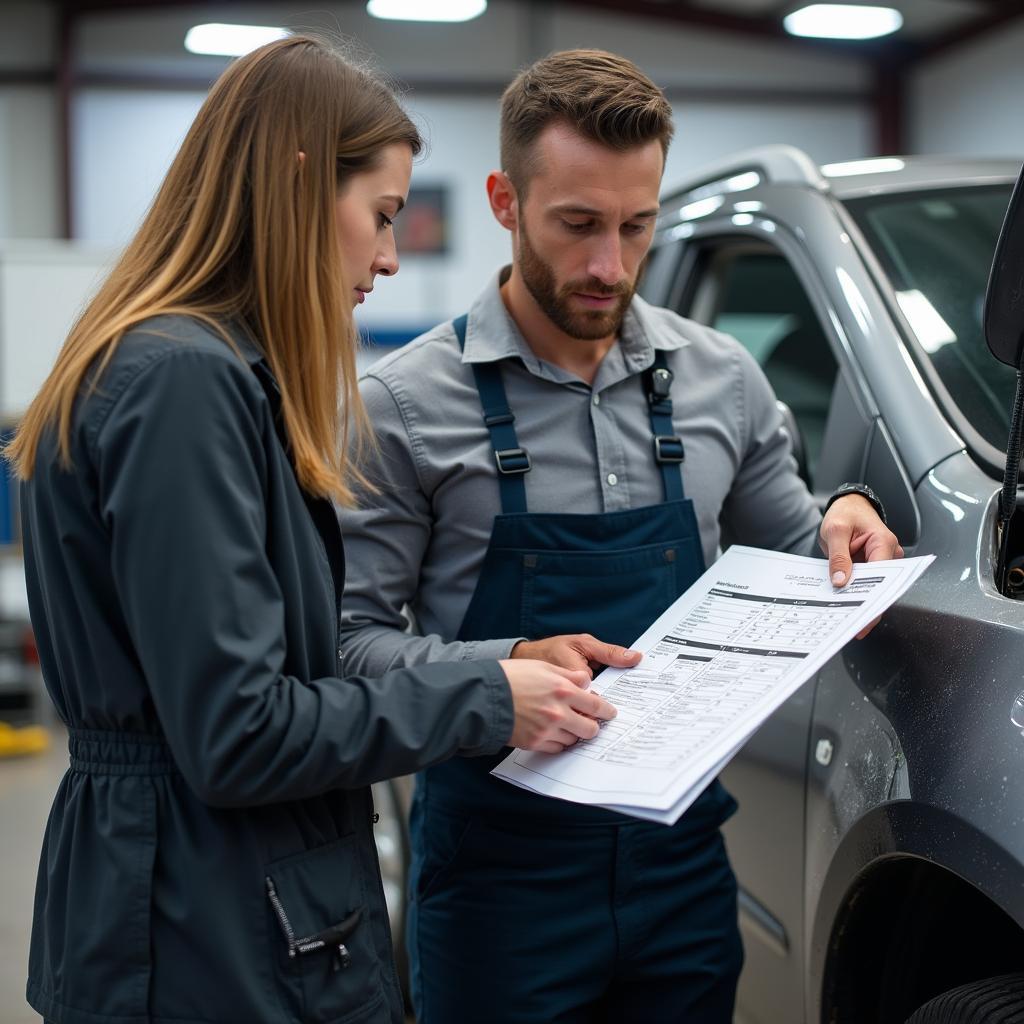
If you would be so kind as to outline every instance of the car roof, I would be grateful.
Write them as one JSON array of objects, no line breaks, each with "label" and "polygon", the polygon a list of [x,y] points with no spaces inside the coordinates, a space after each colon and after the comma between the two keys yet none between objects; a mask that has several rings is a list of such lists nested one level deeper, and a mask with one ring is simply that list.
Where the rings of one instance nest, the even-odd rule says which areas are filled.
[{"label": "car roof", "polygon": [[902,192],[970,185],[1011,184],[1020,172],[1022,160],[1011,158],[986,159],[952,156],[881,157],[819,166],[803,151],[788,145],[773,145],[747,150],[726,158],[695,172],[665,195],[664,201],[702,198],[710,195],[743,191],[762,183],[791,184],[830,193],[841,199],[890,192]]}]

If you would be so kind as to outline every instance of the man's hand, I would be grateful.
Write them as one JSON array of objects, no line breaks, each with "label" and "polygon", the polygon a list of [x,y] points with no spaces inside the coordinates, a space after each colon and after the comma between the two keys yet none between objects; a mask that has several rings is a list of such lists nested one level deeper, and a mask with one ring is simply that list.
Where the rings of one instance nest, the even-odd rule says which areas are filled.
[{"label": "man's hand", "polygon": [[535,660],[506,659],[499,663],[506,675],[512,692],[515,721],[509,745],[547,753],[558,753],[582,739],[590,739],[597,735],[600,721],[614,718],[617,710],[607,700],[585,689],[591,679],[589,673],[581,670],[572,671]]},{"label": "man's hand", "polygon": [[629,650],[623,647],[602,642],[588,633],[556,636],[536,641],[521,641],[514,646],[510,657],[541,660],[571,670],[584,670],[592,679],[594,669],[604,666],[623,668],[634,667],[642,657],[641,652]]},{"label": "man's hand", "polygon": [[[833,585],[843,588],[851,579],[853,562],[888,560],[903,557],[904,552],[896,536],[883,523],[872,504],[860,494],[850,494],[837,499],[829,508],[822,522],[819,535],[819,545],[829,560],[829,572]],[[857,639],[863,639],[880,620],[876,619],[857,635]]]}]

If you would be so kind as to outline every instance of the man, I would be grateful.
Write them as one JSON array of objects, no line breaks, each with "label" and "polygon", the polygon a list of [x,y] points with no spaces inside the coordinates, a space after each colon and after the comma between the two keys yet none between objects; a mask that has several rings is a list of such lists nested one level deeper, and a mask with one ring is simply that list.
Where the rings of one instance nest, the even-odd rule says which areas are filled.
[{"label": "man", "polygon": [[[811,554],[821,518],[798,476],[770,387],[754,362],[736,341],[643,302],[633,292],[653,231],[672,119],[663,94],[630,62],[599,51],[552,54],[519,75],[502,98],[501,166],[486,182],[492,213],[512,236],[513,265],[500,271],[464,317],[436,329],[374,366],[361,385],[381,445],[369,468],[381,491],[343,519],[349,571],[342,639],[348,670],[368,673],[429,660],[532,656],[573,667],[636,663],[625,649],[703,570],[718,550],[720,518],[742,542]],[[494,757],[461,760],[424,772],[416,788],[409,941],[418,1024],[582,1022],[728,1024],[742,955],[736,920],[736,890],[719,829],[736,805],[716,780],[673,828],[530,794],[488,776]],[[852,556],[887,559],[901,552],[867,494],[836,499],[820,527],[837,584],[846,582]],[[416,617],[419,635],[406,633],[405,605]]]}]

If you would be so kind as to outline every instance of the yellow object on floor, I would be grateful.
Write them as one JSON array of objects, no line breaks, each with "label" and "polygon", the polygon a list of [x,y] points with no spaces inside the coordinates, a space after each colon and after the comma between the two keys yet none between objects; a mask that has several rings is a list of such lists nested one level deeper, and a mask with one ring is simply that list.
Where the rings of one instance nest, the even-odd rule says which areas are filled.
[{"label": "yellow object on floor", "polygon": [[50,741],[50,734],[45,728],[38,726],[15,727],[0,721],[0,758],[22,756],[41,753],[49,747]]}]

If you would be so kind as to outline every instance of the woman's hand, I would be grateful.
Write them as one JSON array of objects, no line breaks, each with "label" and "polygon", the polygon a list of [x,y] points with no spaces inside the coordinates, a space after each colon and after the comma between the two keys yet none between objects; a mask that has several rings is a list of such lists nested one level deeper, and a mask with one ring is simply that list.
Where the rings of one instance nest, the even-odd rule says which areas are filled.
[{"label": "woman's hand", "polygon": [[590,680],[590,671],[564,669],[542,661],[525,659],[505,659],[500,662],[512,691],[515,722],[509,744],[516,747],[548,753],[558,753],[582,739],[590,739],[597,735],[600,721],[613,719],[618,712],[609,702],[585,689]]}]

